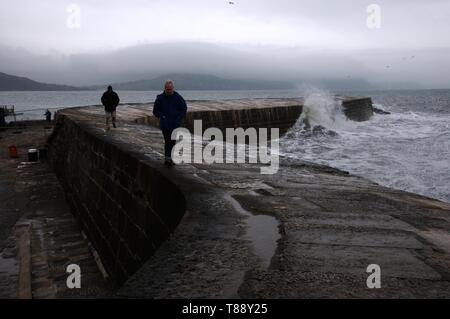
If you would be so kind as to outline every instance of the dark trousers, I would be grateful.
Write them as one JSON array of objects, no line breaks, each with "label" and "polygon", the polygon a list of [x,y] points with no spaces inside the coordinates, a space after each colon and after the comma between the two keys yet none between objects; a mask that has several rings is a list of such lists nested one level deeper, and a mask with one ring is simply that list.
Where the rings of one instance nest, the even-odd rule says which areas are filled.
[{"label": "dark trousers", "polygon": [[173,129],[162,129],[163,134],[165,143],[165,157],[171,158],[171,153],[173,148],[176,143],[174,139],[173,141],[171,138],[171,135],[173,131]]}]

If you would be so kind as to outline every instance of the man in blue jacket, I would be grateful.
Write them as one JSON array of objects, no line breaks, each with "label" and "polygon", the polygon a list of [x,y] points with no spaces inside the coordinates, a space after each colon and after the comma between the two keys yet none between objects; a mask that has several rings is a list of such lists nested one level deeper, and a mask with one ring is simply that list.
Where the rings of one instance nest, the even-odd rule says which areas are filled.
[{"label": "man in blue jacket", "polygon": [[174,85],[172,81],[168,80],[165,84],[164,91],[162,94],[158,95],[155,101],[153,109],[153,114],[160,119],[160,127],[163,133],[165,144],[165,163],[168,167],[174,165],[171,156],[172,149],[176,142],[170,138],[173,131],[180,126],[186,115],[187,109],[186,103],[182,96],[177,93],[174,89]]}]

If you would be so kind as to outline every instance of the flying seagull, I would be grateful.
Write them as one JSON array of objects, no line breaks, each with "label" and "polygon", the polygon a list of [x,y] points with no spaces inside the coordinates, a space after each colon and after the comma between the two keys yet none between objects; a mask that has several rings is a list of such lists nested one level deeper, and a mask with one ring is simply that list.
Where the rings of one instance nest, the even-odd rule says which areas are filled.
[{"label": "flying seagull", "polygon": [[234,2],[230,1],[229,0],[228,4],[233,5],[234,5]]}]

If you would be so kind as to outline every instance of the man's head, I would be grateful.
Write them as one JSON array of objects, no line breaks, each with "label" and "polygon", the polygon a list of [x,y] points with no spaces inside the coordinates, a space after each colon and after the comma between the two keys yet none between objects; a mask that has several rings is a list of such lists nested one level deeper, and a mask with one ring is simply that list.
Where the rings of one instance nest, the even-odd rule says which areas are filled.
[{"label": "man's head", "polygon": [[107,89],[110,93],[113,89],[112,88],[112,87],[113,86],[108,86]]},{"label": "man's head", "polygon": [[174,91],[174,86],[173,81],[169,80],[168,79],[165,83],[164,90],[165,94],[168,95],[172,95]]}]

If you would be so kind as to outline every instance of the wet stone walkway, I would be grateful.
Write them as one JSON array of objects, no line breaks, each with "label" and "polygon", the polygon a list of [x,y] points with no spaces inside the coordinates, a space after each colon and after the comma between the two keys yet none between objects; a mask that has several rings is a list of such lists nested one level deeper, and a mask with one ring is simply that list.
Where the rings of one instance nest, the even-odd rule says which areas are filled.
[{"label": "wet stone walkway", "polygon": [[[64,194],[57,179],[46,162],[28,162],[27,152],[28,148],[38,148],[43,147],[52,128],[48,123],[40,122],[24,126],[0,131],[0,145],[1,149],[0,160],[0,298],[98,298],[112,296],[114,288],[104,276],[96,261],[95,254],[81,232],[65,201]],[[68,289],[66,282],[69,275],[65,270],[69,264],[78,264],[81,269],[81,289]],[[16,145],[19,158],[10,158],[8,152],[9,145]]]},{"label": "wet stone walkway", "polygon": [[[93,253],[77,226],[65,202],[61,187],[46,163],[21,164],[25,159],[9,160],[2,155],[1,178],[2,199],[6,202],[2,206],[0,241],[1,245],[0,288],[4,297],[13,296],[22,277],[20,261],[26,242],[15,241],[14,224],[28,230],[30,293],[33,298],[94,298],[103,297],[144,298],[425,298],[450,298],[450,205],[436,200],[379,186],[367,180],[327,167],[282,158],[279,171],[273,175],[260,175],[259,165],[245,164],[183,164],[168,168],[162,164],[162,135],[158,129],[132,122],[138,118],[149,115],[151,110],[127,108],[119,111],[119,127],[108,132],[104,130],[102,109],[92,108],[64,110],[69,119],[85,124],[92,134],[98,134],[123,149],[144,154],[148,163],[178,186],[186,197],[187,211],[173,234],[139,270],[116,292],[105,279]],[[82,270],[82,289],[68,289],[66,267],[75,262]],[[375,263],[381,267],[381,289],[367,288],[367,266]],[[2,145],[8,145],[7,137],[2,133]],[[23,134],[38,135],[32,130],[24,130]],[[23,148],[34,146],[23,142]],[[4,170],[10,164],[15,170]],[[28,135],[25,141],[34,141]]]},{"label": "wet stone walkway", "polygon": [[14,163],[3,161],[0,167],[0,251],[0,299],[7,298],[15,298],[17,294],[18,272],[18,261],[16,257],[16,248],[13,229],[15,224],[19,217],[19,215],[15,208],[15,200],[14,183],[15,175],[7,170],[14,170]]},{"label": "wet stone walkway", "polygon": [[[187,209],[184,217],[172,236],[165,242],[137,273],[133,275],[117,293],[120,297],[165,298],[378,298],[450,298],[450,204],[409,193],[393,190],[338,170],[297,160],[281,158],[279,171],[273,175],[261,175],[258,164],[183,164],[168,168],[162,164],[162,136],[158,129],[133,123],[133,114],[138,117],[149,111],[127,109],[119,112],[119,127],[108,132],[104,131],[100,108],[65,110],[67,116],[89,128],[91,134],[97,134],[125,150],[146,154],[149,164],[177,185],[186,197]],[[252,216],[271,216],[277,223],[260,223],[259,233],[270,238],[275,230],[276,247],[272,248],[270,239],[264,244],[272,256],[265,257],[258,252],[261,242],[251,235]],[[381,289],[372,289],[367,286],[367,267],[374,263],[381,268]]]},{"label": "wet stone walkway", "polygon": [[[80,231],[65,201],[63,192],[57,179],[45,163],[23,163],[19,165],[16,188],[17,195],[20,199],[20,208],[24,213],[20,223],[30,225],[30,230],[31,292],[33,298],[99,298],[111,296],[112,288],[101,272],[89,244]],[[67,280],[69,274],[66,267],[72,264],[79,265],[81,272],[81,288],[68,289]]]}]

